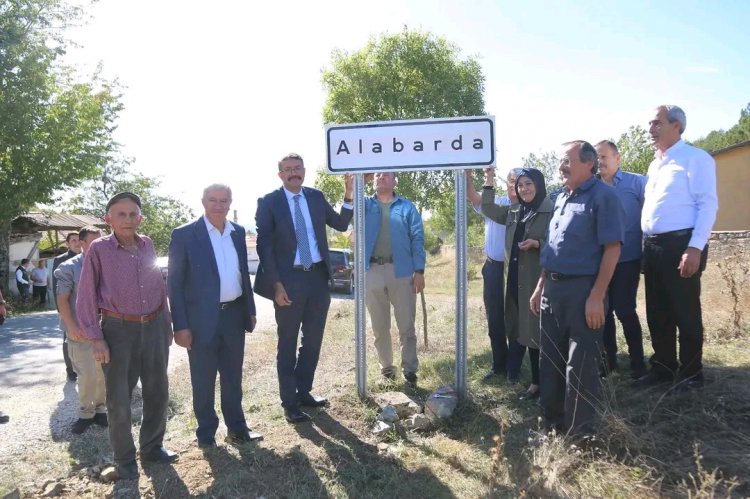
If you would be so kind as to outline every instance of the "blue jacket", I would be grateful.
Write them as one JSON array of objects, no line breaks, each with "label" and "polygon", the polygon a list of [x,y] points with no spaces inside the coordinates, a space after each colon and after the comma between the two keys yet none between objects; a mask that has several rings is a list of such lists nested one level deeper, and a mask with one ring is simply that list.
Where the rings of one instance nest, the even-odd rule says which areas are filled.
[{"label": "blue jacket", "polygon": [[[408,200],[394,194],[394,200],[390,207],[390,232],[395,274],[397,278],[410,276],[417,270],[425,268],[424,232],[421,216],[413,204]],[[370,266],[370,262],[380,230],[381,214],[380,206],[376,196],[365,199],[365,265],[368,270]]]},{"label": "blue jacket", "polygon": [[[168,274],[168,291],[174,330],[191,329],[194,343],[204,345],[209,343],[215,334],[219,320],[220,286],[219,276],[213,249],[203,217],[174,229],[169,247]],[[237,253],[242,281],[243,293],[241,297],[246,331],[253,330],[251,317],[257,315],[249,276],[245,238],[245,228],[227,220],[235,229],[231,234]]]}]

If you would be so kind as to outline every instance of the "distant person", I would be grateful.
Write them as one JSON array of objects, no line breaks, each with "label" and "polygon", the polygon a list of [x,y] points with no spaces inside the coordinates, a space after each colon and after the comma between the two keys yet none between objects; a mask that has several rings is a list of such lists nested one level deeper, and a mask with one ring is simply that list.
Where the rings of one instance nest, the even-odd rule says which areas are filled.
[{"label": "distant person", "polygon": [[[499,223],[484,215],[485,253],[486,259],[482,267],[483,287],[483,299],[484,303],[492,356],[492,366],[483,377],[483,381],[489,381],[496,377],[507,377],[507,367],[508,341],[506,337],[505,315],[504,310],[505,248],[506,227],[504,223]],[[515,180],[520,168],[512,168],[507,177],[507,188],[508,196],[496,195],[493,202],[498,205],[506,205],[517,203],[515,188]],[[482,196],[474,187],[472,179],[473,170],[466,170],[467,197],[474,210],[481,215]]]},{"label": "distant person", "polygon": [[540,400],[543,411],[545,429],[568,433],[586,435],[594,432],[597,420],[596,408],[600,392],[599,363],[603,349],[602,333],[607,307],[607,289],[619,258],[624,235],[624,210],[613,189],[594,176],[598,170],[596,149],[587,141],[574,141],[563,144],[564,150],[560,160],[560,171],[566,188],[556,199],[546,242],[541,252],[542,273],[530,301],[532,312],[541,313]]},{"label": "distant person", "polygon": [[393,172],[380,172],[373,175],[375,194],[365,200],[365,258],[366,280],[366,305],[369,313],[382,376],[390,380],[395,379],[396,371],[393,361],[391,333],[391,306],[399,333],[402,375],[408,384],[416,385],[419,362],[417,356],[417,342],[415,326],[416,310],[416,297],[425,287],[424,274],[426,259],[422,218],[413,203],[394,192],[397,180]]},{"label": "distant person", "polygon": [[20,264],[16,269],[15,273],[16,283],[20,298],[22,302],[28,301],[30,295],[31,281],[30,270],[29,268],[31,264],[30,259],[22,259]]},{"label": "distant person", "polygon": [[620,167],[621,158],[616,144],[611,141],[605,140],[595,145],[598,156],[598,176],[605,183],[613,187],[625,210],[625,238],[618,263],[608,289],[609,305],[606,315],[603,336],[605,353],[602,369],[603,376],[618,369],[616,330],[614,314],[621,323],[629,354],[631,377],[637,379],[646,373],[640,320],[636,310],[636,299],[640,279],[642,251],[641,210],[644,202],[645,176],[624,171]]},{"label": "distant person", "polygon": [[521,400],[538,398],[540,393],[540,372],[539,367],[540,345],[540,321],[529,308],[529,301],[541,274],[540,253],[546,242],[549,223],[552,213],[553,205],[547,194],[544,176],[538,169],[524,168],[518,173],[514,183],[515,197],[519,202],[510,206],[502,206],[495,203],[493,168],[485,171],[485,185],[482,196],[482,212],[491,219],[506,224],[505,251],[508,256],[507,292],[505,296],[505,321],[509,339],[508,366],[509,378],[518,380],[524,355],[528,347],[532,378],[530,386],[521,396]]},{"label": "distant person", "polygon": [[37,265],[31,272],[31,278],[33,285],[32,301],[36,304],[42,307],[46,307],[47,303],[48,277],[48,273],[46,267],[46,259],[41,259],[37,261]]},{"label": "distant person", "polygon": [[[684,391],[702,387],[704,383],[702,367],[703,328],[700,295],[702,272],[705,268],[708,254],[708,242],[718,209],[715,160],[707,153],[684,142],[681,137],[686,127],[686,115],[679,106],[664,105],[657,108],[649,124],[650,141],[656,146],[656,157],[649,166],[641,224],[645,236],[643,262],[645,285],[647,318],[654,354],[650,360],[651,367],[648,373],[634,382],[634,386],[642,387],[664,382],[676,382],[675,390]],[[677,353],[677,329],[679,329],[679,363]]]},{"label": "distant person", "polygon": [[80,325],[87,340],[92,341],[95,360],[103,364],[106,383],[109,435],[119,479],[133,479],[138,477],[135,446],[132,435],[131,406],[132,392],[140,379],[142,389],[143,409],[139,441],[141,461],[173,462],[178,456],[163,447],[169,398],[167,370],[168,352],[172,339],[171,319],[164,280],[157,264],[153,242],[146,236],[138,234],[137,230],[143,219],[140,198],[132,192],[120,192],[107,202],[105,220],[114,232],[91,243],[85,256],[77,297],[76,309]]},{"label": "distant person", "polygon": [[238,444],[263,439],[260,434],[249,429],[242,407],[242,371],[245,346],[245,333],[253,331],[256,321],[256,310],[249,276],[245,228],[226,219],[232,203],[232,192],[229,186],[214,183],[204,189],[202,198],[205,214],[197,220],[174,229],[169,246],[168,286],[175,342],[188,350],[193,398],[193,407],[197,423],[196,434],[199,448],[216,447],[215,435],[219,422],[215,409],[215,387],[217,372],[220,378],[221,410],[227,430],[227,441]]},{"label": "distant person", "polygon": [[80,240],[81,252],[73,257],[62,262],[54,272],[58,308],[60,317],[60,327],[65,333],[68,350],[77,378],[77,384],[79,400],[79,416],[71,430],[73,434],[82,434],[93,424],[108,427],[106,408],[106,392],[104,374],[101,363],[95,361],[93,350],[93,343],[86,340],[86,334],[82,331],[76,315],[76,298],[85,254],[92,242],[101,236],[101,230],[94,226],[86,226],[76,236],[76,240]]},{"label": "distant person", "polygon": [[[69,232],[66,236],[66,241],[67,251],[64,253],[54,258],[52,269],[52,285],[53,293],[57,293],[57,279],[55,276],[55,271],[60,264],[72,258],[81,253],[81,241],[80,243],[78,232]],[[63,356],[66,367],[67,377],[69,381],[76,381],[77,375],[72,365],[68,350],[68,344],[66,340],[66,334],[63,328]]]},{"label": "distant person", "polygon": [[[329,283],[331,276],[326,226],[342,232],[347,230],[352,214],[353,176],[345,176],[344,203],[339,213],[332,208],[321,191],[302,186],[305,178],[305,166],[301,156],[291,153],[278,162],[278,176],[283,186],[259,199],[256,213],[257,249],[260,261],[255,281],[255,293],[274,302],[278,338],[277,369],[281,402],[286,419],[291,423],[299,423],[311,419],[299,406],[322,407],[329,405],[327,399],[312,395],[313,380],[319,357],[330,301]],[[297,347],[300,330],[303,334],[298,354]]]}]

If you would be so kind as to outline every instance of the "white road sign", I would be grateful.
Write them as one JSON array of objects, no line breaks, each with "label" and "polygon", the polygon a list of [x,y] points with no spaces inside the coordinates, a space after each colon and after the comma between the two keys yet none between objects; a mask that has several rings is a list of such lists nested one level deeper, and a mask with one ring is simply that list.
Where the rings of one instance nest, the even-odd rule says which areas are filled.
[{"label": "white road sign", "polygon": [[330,173],[365,173],[389,170],[443,170],[476,168],[496,165],[495,149],[494,116],[449,118],[375,122],[326,126],[327,152],[327,168]]}]

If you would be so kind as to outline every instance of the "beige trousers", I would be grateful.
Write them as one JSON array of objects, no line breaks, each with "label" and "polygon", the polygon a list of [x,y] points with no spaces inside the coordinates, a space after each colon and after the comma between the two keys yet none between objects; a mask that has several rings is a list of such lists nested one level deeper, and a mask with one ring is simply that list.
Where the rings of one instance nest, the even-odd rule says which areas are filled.
[{"label": "beige trousers", "polygon": [[366,279],[366,304],[370,317],[371,325],[375,339],[374,343],[378,354],[381,373],[395,373],[391,335],[391,320],[390,309],[392,305],[394,315],[399,332],[399,341],[401,349],[401,367],[404,372],[416,373],[418,368],[417,343],[415,327],[416,305],[416,295],[413,288],[413,280],[411,276],[400,278],[395,277],[393,264],[378,265],[373,263],[367,272]]},{"label": "beige trousers", "polygon": [[106,413],[106,392],[104,374],[100,363],[96,362],[93,355],[93,344],[88,341],[75,341],[68,339],[68,350],[74,370],[78,375],[77,386],[79,397],[79,419],[92,419],[96,413]]}]

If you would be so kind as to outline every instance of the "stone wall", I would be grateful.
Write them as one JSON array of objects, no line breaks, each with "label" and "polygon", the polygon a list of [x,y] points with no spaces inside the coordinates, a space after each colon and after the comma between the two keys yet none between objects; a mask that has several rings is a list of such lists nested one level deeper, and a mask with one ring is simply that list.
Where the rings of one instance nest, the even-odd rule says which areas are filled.
[{"label": "stone wall", "polygon": [[738,253],[746,255],[750,258],[750,231],[724,231],[720,232],[713,232],[710,239],[709,246],[709,261],[716,261]]}]

